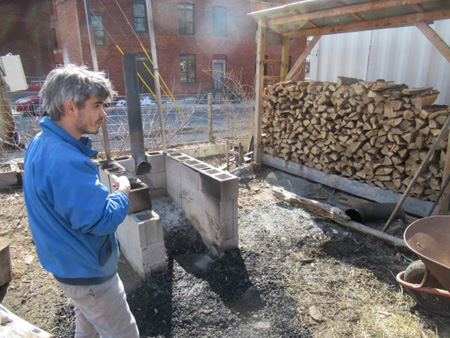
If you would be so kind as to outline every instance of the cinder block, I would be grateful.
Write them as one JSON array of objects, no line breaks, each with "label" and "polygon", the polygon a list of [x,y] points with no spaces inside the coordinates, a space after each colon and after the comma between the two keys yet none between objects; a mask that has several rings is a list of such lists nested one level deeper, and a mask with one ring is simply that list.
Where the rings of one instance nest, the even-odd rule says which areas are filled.
[{"label": "cinder block", "polygon": [[159,266],[163,263],[167,266],[166,251],[164,242],[156,242],[158,243],[153,243],[147,246],[142,250],[144,264],[144,270],[154,267]]},{"label": "cinder block", "polygon": [[218,200],[228,199],[233,198],[237,198],[239,193],[239,181],[237,177],[228,173],[222,171],[208,170],[200,173],[200,190],[207,195]]},{"label": "cinder block", "polygon": [[166,191],[167,182],[166,181],[166,171],[161,171],[159,172],[151,172],[145,175],[141,178],[149,187],[151,192],[152,197],[153,195],[153,191],[156,190],[162,189]]},{"label": "cinder block", "polygon": [[166,252],[164,243],[161,219],[154,211],[147,211],[135,214],[127,215],[124,221],[119,227],[117,232],[122,252],[130,263],[135,271],[143,278],[149,277],[151,272],[162,271],[167,268]]},{"label": "cinder block", "polygon": [[152,152],[146,154],[147,162],[151,164],[151,173],[160,172],[165,172],[166,169],[165,164],[165,158],[166,156],[161,152]]},{"label": "cinder block", "polygon": [[159,215],[152,210],[135,214],[133,216],[136,220],[137,225],[139,228],[140,247],[144,248],[150,244],[157,242],[163,242],[164,240],[163,236],[162,223]]},{"label": "cinder block", "polygon": [[182,190],[192,189],[196,190],[200,190],[200,177],[199,172],[195,170],[188,166],[182,164],[180,172],[181,176],[181,180]]},{"label": "cinder block", "polygon": [[130,179],[131,190],[128,197],[130,201],[129,209],[128,210],[128,214],[131,214],[143,211],[152,209],[151,199],[150,195],[149,188],[145,183],[138,179]]},{"label": "cinder block", "polygon": [[166,187],[167,193],[178,206],[181,206],[181,167],[181,163],[173,157],[167,155],[165,159],[166,169],[166,181],[167,185]]},{"label": "cinder block", "polygon": [[134,173],[135,171],[135,166],[136,166],[134,158],[127,156],[123,157],[122,157],[114,159],[116,163],[120,164],[123,167],[130,172]]}]

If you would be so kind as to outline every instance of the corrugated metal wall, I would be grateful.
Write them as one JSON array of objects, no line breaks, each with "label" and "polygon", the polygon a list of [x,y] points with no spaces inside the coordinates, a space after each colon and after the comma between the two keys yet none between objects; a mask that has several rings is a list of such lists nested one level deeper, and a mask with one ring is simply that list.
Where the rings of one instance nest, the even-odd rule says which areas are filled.
[{"label": "corrugated metal wall", "polygon": [[[369,81],[374,81],[378,79],[383,79],[407,84],[410,88],[431,86],[441,92],[435,104],[450,104],[450,64],[429,41],[417,27],[404,27],[403,28],[385,29],[323,36],[313,50],[311,54],[310,76],[312,80],[336,82],[338,76],[345,76],[358,78]],[[431,26],[449,46],[450,44],[450,20],[440,20]]]}]

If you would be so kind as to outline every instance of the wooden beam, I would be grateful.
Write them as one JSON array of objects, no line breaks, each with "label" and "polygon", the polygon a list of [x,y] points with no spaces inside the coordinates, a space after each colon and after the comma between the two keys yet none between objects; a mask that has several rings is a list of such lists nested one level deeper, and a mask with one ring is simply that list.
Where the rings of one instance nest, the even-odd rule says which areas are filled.
[{"label": "wooden beam", "polygon": [[313,39],[307,46],[305,50],[300,56],[285,78],[286,81],[292,79],[306,59],[306,58],[311,52],[314,47],[320,39],[322,35],[318,35],[313,38]]},{"label": "wooden beam", "polygon": [[280,187],[273,186],[272,191],[275,197],[288,204],[301,207],[320,216],[331,220],[350,229],[365,233],[387,242],[398,247],[407,248],[406,244],[403,239],[387,234],[357,222],[352,221],[349,216],[346,215],[344,211],[339,208],[311,199],[290,192]]},{"label": "wooden beam", "polygon": [[[342,15],[358,13],[374,10],[387,9],[402,6],[435,1],[436,0],[381,0],[377,1],[372,1],[360,4],[353,5],[322,10],[301,14],[288,16],[289,17],[281,17],[267,20],[267,24],[268,26],[292,23],[299,21],[306,21],[321,18],[332,17]],[[266,12],[270,13],[270,9]]]},{"label": "wooden beam", "polygon": [[355,23],[332,26],[296,31],[284,34],[286,36],[293,38],[305,37],[307,36],[333,34],[348,32],[397,27],[413,25],[420,22],[439,20],[450,18],[450,9],[445,9],[431,12],[427,12],[405,15],[397,17],[393,17],[382,19],[359,22]]},{"label": "wooden beam", "polygon": [[415,23],[417,27],[425,36],[436,48],[447,60],[449,63],[450,61],[450,48],[447,44],[429,25],[424,22]]},{"label": "wooden beam", "polygon": [[258,21],[258,27],[256,37],[257,46],[256,65],[255,92],[255,111],[254,144],[254,151],[253,160],[256,164],[260,165],[262,160],[262,151],[261,147],[262,131],[261,124],[263,111],[263,100],[264,78],[264,66],[265,44],[265,35],[266,29],[262,21]]},{"label": "wooden beam", "polygon": [[[357,20],[358,21],[364,21],[364,20],[359,14],[355,13],[351,13],[351,16]],[[341,1],[337,1],[339,2],[337,4],[341,7],[347,7],[347,5]]]},{"label": "wooden beam", "polygon": [[[328,174],[313,168],[308,167],[298,163],[290,161],[284,161],[284,159],[267,154],[263,154],[263,161],[264,164],[301,177],[345,192],[372,201],[382,203],[397,203],[401,197],[401,194],[387,189],[369,185],[361,181],[351,179],[341,176],[332,174]],[[416,216],[425,217],[434,203],[418,199],[410,196],[406,200],[403,206],[404,210],[409,213]]]},{"label": "wooden beam", "polygon": [[280,76],[281,80],[284,80],[288,72],[289,64],[290,41],[290,38],[283,36],[282,48],[281,59]]}]

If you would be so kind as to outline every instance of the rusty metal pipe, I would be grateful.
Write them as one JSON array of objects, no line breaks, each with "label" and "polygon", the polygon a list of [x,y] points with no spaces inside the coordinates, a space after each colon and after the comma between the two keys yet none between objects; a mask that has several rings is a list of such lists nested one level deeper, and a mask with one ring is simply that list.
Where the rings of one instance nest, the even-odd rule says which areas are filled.
[{"label": "rusty metal pipe", "polygon": [[[387,220],[396,206],[396,203],[360,203],[344,211],[354,222],[363,223],[373,221],[383,221]],[[404,209],[400,208],[396,211],[395,218],[398,219],[403,219],[405,216]]]},{"label": "rusty metal pipe", "polygon": [[135,54],[127,54],[123,56],[123,66],[126,91],[127,113],[129,127],[130,143],[133,158],[135,159],[136,174],[139,175],[150,172],[151,166],[147,161],[145,150],[140,100],[138,86],[138,81]]}]

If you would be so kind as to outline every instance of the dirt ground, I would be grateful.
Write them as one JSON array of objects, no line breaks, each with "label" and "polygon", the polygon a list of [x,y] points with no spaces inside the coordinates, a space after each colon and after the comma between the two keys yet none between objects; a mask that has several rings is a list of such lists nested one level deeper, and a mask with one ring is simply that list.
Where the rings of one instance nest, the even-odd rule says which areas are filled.
[{"label": "dirt ground", "polygon": [[[395,280],[395,275],[406,268],[410,261],[416,259],[411,252],[401,251],[381,241],[344,228],[328,220],[316,216],[300,208],[287,205],[275,199],[265,179],[270,170],[264,167],[254,178],[240,182],[239,201],[239,249],[227,251],[220,258],[209,254],[191,225],[184,219],[183,214],[167,197],[153,199],[154,210],[162,217],[169,267],[166,273],[157,274],[142,282],[122,257],[118,271],[124,282],[130,306],[137,320],[142,337],[399,337],[450,337],[449,320],[421,309],[402,289]],[[60,291],[51,275],[43,270],[39,264],[28,228],[22,190],[18,188],[2,192],[0,198],[0,235],[9,239],[14,276],[2,305],[31,323],[59,337],[73,337],[74,327],[73,312],[69,301]]]}]

